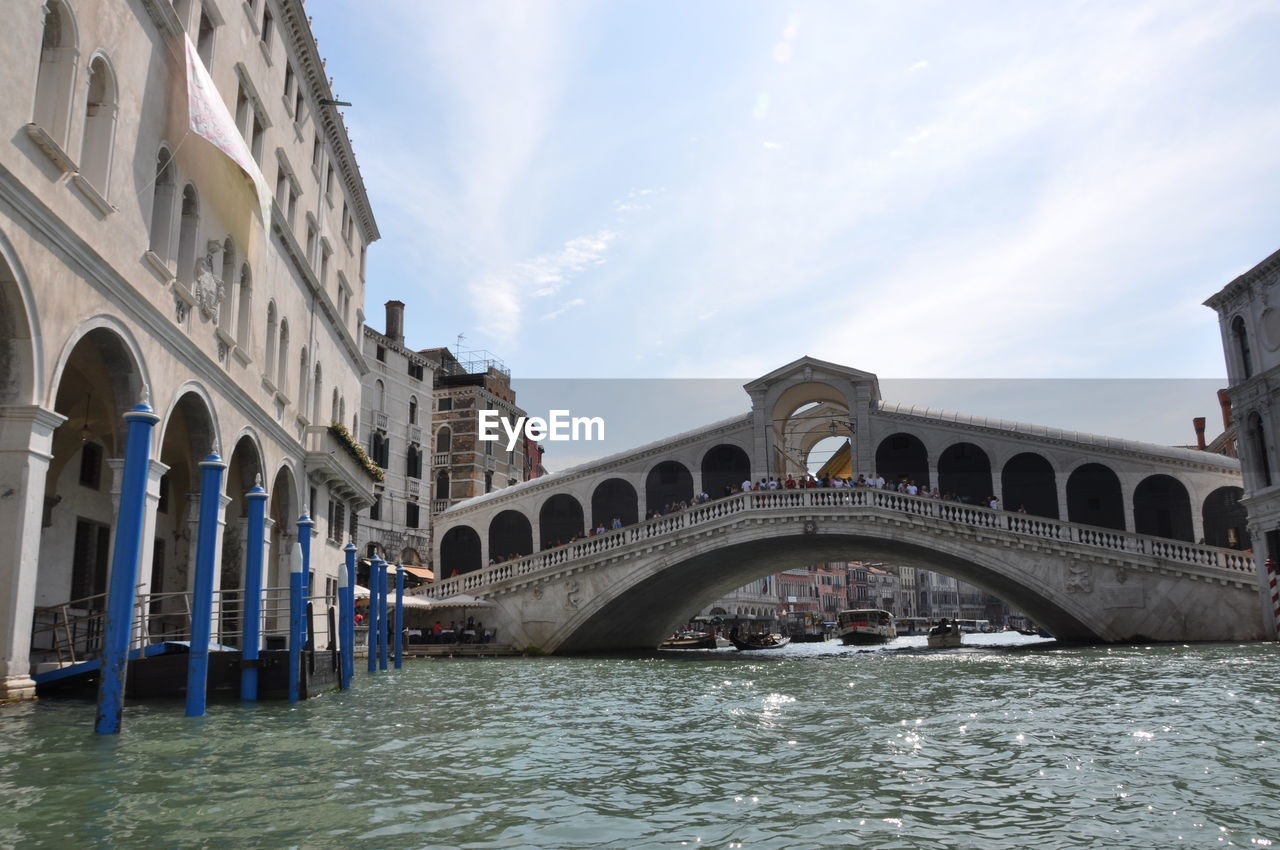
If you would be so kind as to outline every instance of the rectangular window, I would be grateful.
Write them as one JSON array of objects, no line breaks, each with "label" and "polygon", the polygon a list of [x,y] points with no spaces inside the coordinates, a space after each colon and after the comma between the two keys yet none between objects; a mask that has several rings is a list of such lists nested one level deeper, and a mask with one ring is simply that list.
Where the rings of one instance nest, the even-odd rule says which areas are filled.
[{"label": "rectangular window", "polygon": [[319,137],[318,133],[313,136],[313,152],[312,167],[318,174],[320,165],[322,148],[320,137]]},{"label": "rectangular window", "polygon": [[408,363],[408,376],[417,380],[423,380],[424,376],[424,365],[410,360]]},{"label": "rectangular window", "polygon": [[453,410],[453,401],[452,397],[445,396],[447,397],[441,397],[438,401],[438,410],[442,412]]},{"label": "rectangular window", "polygon": [[[108,555],[110,530],[108,526],[87,519],[77,519],[73,553],[71,585],[71,596],[74,601],[105,594],[108,569]],[[87,609],[98,610],[105,606],[100,598],[84,604]]]},{"label": "rectangular window", "polygon": [[335,171],[331,163],[327,170],[325,186],[325,191],[326,199],[332,204],[332,192],[334,184]]},{"label": "rectangular window", "polygon": [[370,510],[369,516],[371,520],[381,520],[382,498],[382,494],[377,492],[374,496],[374,500]]},{"label": "rectangular window", "polygon": [[268,6],[264,4],[261,29],[261,41],[268,56],[270,56],[272,44],[272,37],[274,33],[274,19]]},{"label": "rectangular window", "polygon": [[81,462],[79,480],[80,484],[94,490],[99,490],[101,482],[102,448],[97,443],[87,442],[82,445]]},{"label": "rectangular window", "polygon": [[386,360],[385,351],[385,347],[381,345],[377,345],[375,354],[377,362],[384,362],[384,364]]},{"label": "rectangular window", "polygon": [[406,502],[406,527],[415,529],[419,527],[419,506],[417,502]]},{"label": "rectangular window", "polygon": [[291,63],[286,63],[284,81],[284,95],[286,107],[296,114],[296,110],[291,102],[295,92],[296,78]]}]

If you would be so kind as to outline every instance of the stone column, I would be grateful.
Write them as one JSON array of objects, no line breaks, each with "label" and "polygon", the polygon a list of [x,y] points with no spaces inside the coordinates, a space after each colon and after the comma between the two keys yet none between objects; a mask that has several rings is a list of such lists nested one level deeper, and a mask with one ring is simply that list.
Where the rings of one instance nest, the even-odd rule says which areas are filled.
[{"label": "stone column", "polygon": [[0,572],[0,702],[35,698],[35,683],[30,677],[30,651],[46,478],[52,455],[52,434],[67,418],[55,412],[35,405],[0,407],[0,560],[5,566]]},{"label": "stone column", "polygon": [[146,496],[146,507],[144,512],[143,543],[139,568],[138,582],[142,593],[150,593],[153,575],[157,516],[160,497],[160,481],[170,468],[154,458],[150,463],[148,474]]},{"label": "stone column", "polygon": [[1067,483],[1070,475],[1055,470],[1055,480],[1057,491],[1058,500],[1059,518],[1063,521],[1070,521],[1068,506],[1068,492]]}]

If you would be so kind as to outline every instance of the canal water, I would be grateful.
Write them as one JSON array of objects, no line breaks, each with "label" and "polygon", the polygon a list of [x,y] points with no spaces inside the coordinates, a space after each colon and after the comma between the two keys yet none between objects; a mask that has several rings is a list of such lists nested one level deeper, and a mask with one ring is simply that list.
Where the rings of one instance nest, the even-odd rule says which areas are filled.
[{"label": "canal water", "polygon": [[[695,652],[638,658],[565,658],[413,661],[400,673],[357,674],[356,690],[299,704],[214,704],[205,719],[184,718],[181,703],[129,705],[121,737],[95,737],[91,704],[47,701],[5,710],[0,719],[0,847],[579,848],[797,848],[1254,847],[1280,844],[1280,647],[1274,644],[1086,648],[976,645],[950,652],[921,650],[922,638],[904,638],[876,652],[816,643],[756,653]],[[974,636],[973,641],[1010,642],[1005,636]]]}]

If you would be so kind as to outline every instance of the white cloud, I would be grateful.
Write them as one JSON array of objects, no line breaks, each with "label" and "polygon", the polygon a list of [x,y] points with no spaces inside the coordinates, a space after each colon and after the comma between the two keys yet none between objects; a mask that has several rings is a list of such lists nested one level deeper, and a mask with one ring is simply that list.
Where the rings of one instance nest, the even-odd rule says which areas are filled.
[{"label": "white cloud", "polygon": [[908,70],[911,72],[915,72],[923,70],[927,68],[929,64],[927,60],[920,60],[910,66]]},{"label": "white cloud", "polygon": [[[553,296],[571,282],[574,275],[605,263],[609,246],[619,235],[615,230],[603,229],[594,233],[570,239],[557,251],[511,265],[504,270],[484,276],[468,287],[470,296],[482,316],[481,331],[507,344],[513,344],[520,335],[525,302],[529,299]],[[583,298],[575,298],[544,315],[542,319],[554,319],[567,310],[585,303]]]},{"label": "white cloud", "polygon": [[574,298],[552,311],[547,313],[542,316],[542,320],[552,320],[557,318],[564,313],[574,308],[582,305],[586,303],[585,299],[581,298]]}]

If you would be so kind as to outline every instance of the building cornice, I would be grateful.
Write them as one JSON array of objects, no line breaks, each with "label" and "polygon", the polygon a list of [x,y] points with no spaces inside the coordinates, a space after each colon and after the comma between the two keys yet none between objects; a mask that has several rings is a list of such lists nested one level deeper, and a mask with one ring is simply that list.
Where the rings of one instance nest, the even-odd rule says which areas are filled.
[{"label": "building cornice", "polygon": [[1217,310],[1221,315],[1230,312],[1236,299],[1246,295],[1253,285],[1259,283],[1273,283],[1275,278],[1280,277],[1280,250],[1277,250],[1252,268],[1234,279],[1218,292],[1204,301],[1203,304]]},{"label": "building cornice", "polygon": [[366,324],[362,324],[363,334],[366,338],[374,339],[378,344],[391,349],[417,364],[421,365],[434,372],[439,369],[439,364],[424,355],[397,342],[393,339]]},{"label": "building cornice", "polygon": [[339,165],[339,169],[352,201],[355,214],[360,223],[366,244],[378,241],[380,234],[344,121],[335,106],[320,106],[320,100],[335,100],[302,0],[279,0],[281,9],[281,30],[287,37],[300,64],[299,75],[307,80],[312,98],[311,106],[316,123],[322,127]]}]

